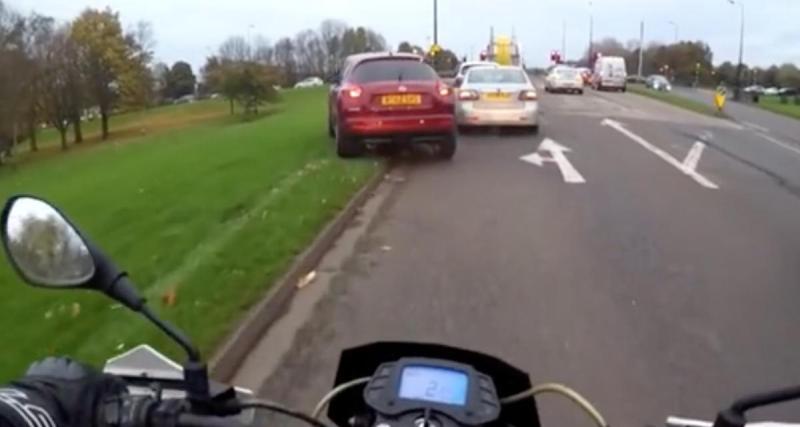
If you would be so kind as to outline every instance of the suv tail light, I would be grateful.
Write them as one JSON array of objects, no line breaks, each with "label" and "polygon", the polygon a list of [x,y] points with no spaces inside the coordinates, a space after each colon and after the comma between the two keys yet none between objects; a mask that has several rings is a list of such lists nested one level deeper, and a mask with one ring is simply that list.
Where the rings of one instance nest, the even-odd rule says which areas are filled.
[{"label": "suv tail light", "polygon": [[440,83],[437,90],[438,90],[438,94],[443,97],[447,96],[451,94],[451,89],[447,85],[443,84]]},{"label": "suv tail light", "polygon": [[465,101],[469,101],[478,100],[480,95],[476,92],[478,91],[471,90],[461,90],[458,92],[458,96],[459,100]]},{"label": "suv tail light", "polygon": [[537,100],[537,93],[533,90],[525,90],[520,93],[519,98],[521,100],[526,101],[530,101]]},{"label": "suv tail light", "polygon": [[360,98],[363,92],[362,88],[356,85],[347,85],[340,90],[346,97],[355,99]]}]

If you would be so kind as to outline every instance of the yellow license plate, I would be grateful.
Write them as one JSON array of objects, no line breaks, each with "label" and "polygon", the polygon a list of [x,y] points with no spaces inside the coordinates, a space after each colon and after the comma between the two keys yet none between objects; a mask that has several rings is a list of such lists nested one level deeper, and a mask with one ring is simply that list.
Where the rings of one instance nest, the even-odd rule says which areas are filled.
[{"label": "yellow license plate", "polygon": [[511,94],[509,93],[497,92],[489,92],[491,93],[487,93],[483,94],[483,99],[487,100],[488,101],[505,101],[510,100],[511,96]]},{"label": "yellow license plate", "polygon": [[421,94],[396,94],[394,95],[385,95],[381,97],[381,105],[386,106],[418,105],[422,104],[421,103]]}]

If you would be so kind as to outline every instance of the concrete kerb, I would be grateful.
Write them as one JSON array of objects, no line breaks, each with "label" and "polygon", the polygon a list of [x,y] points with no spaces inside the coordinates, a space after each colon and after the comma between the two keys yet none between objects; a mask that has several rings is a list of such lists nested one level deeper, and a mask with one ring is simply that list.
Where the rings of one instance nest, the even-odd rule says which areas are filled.
[{"label": "concrete kerb", "polygon": [[289,269],[272,287],[263,299],[248,312],[246,316],[215,353],[210,362],[211,375],[216,381],[229,382],[235,375],[239,367],[264,333],[273,323],[283,315],[297,289],[296,285],[300,278],[312,271],[357,214],[360,207],[366,202],[390,170],[389,162],[383,162],[374,176],[356,193],[345,207],[326,226],[305,251],[296,258]]}]

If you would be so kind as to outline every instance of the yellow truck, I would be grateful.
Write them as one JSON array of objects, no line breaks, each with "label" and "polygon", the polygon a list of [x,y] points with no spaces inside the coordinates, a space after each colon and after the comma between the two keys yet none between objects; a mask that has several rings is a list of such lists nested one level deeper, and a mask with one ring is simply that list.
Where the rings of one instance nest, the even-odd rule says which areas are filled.
[{"label": "yellow truck", "polygon": [[483,60],[490,61],[503,65],[521,65],[520,47],[514,37],[500,36],[495,37],[493,33],[490,37],[490,42],[485,51],[481,56]]}]

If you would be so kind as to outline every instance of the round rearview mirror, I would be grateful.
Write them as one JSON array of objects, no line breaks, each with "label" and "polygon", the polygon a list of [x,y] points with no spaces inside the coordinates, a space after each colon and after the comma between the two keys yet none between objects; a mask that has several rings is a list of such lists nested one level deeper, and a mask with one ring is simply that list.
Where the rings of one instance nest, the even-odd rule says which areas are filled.
[{"label": "round rearview mirror", "polygon": [[26,196],[19,196],[9,200],[4,210],[2,220],[2,240],[10,260],[22,278],[34,285],[48,287],[75,287],[83,285],[90,281],[95,274],[95,263],[87,244],[70,222],[55,208],[42,200]]}]

